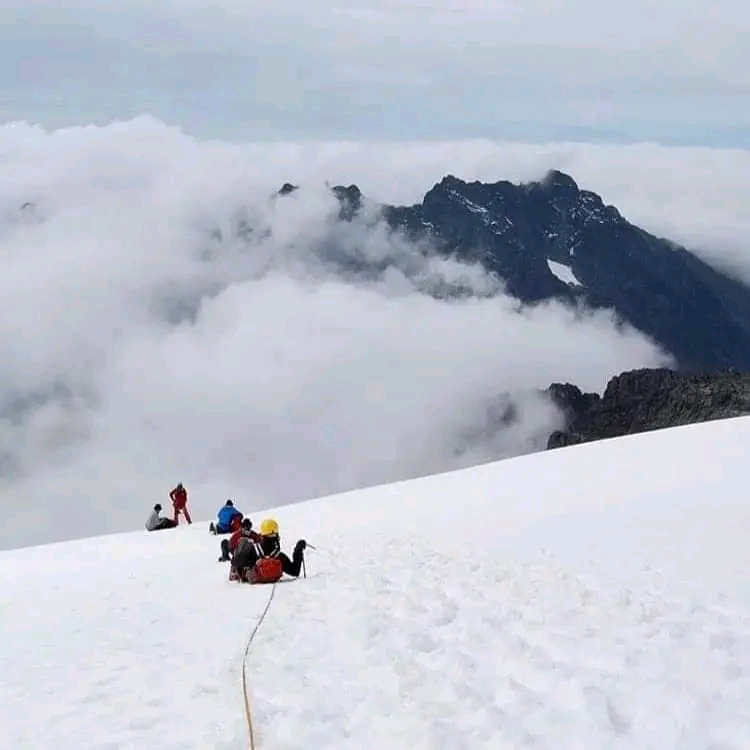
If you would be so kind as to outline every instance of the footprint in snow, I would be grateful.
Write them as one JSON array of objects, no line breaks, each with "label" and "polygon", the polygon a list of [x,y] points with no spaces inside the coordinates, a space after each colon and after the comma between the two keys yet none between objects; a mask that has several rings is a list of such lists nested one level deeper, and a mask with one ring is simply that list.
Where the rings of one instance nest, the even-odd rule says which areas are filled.
[{"label": "footprint in snow", "polygon": [[419,631],[411,633],[409,637],[409,644],[411,649],[423,653],[430,653],[438,649],[438,643],[425,632]]}]

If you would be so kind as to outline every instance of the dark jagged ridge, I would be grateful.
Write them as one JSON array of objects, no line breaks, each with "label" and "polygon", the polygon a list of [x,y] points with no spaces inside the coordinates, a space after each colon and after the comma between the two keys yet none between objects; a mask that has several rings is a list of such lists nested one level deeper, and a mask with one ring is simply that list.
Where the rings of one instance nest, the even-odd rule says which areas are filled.
[{"label": "dark jagged ridge", "polygon": [[719,419],[750,415],[750,375],[731,371],[709,374],[682,373],[667,369],[640,369],[622,373],[610,380],[602,396],[592,393],[584,393],[575,385],[554,383],[547,392],[565,415],[566,430],[553,432],[548,441],[548,449],[630,434]]},{"label": "dark jagged ridge", "polygon": [[[517,185],[505,180],[490,184],[464,181],[449,174],[428,191],[421,202],[411,206],[376,205],[391,231],[418,241],[420,250],[481,264],[490,274],[502,280],[508,292],[526,305],[552,300],[592,309],[605,308],[614,311],[618,323],[626,322],[652,339],[676,360],[677,370],[698,372],[731,369],[750,372],[750,287],[707,265],[684,248],[653,235],[628,222],[613,205],[606,205],[596,193],[580,189],[571,176],[553,169],[542,180]],[[373,280],[380,277],[391,266],[404,261],[403,254],[372,259],[334,234],[316,248],[324,262],[352,278]],[[340,204],[339,220],[354,221],[366,201],[357,185],[331,187]],[[475,294],[473,290],[458,282],[449,284],[422,284],[420,291],[443,299]],[[240,217],[234,231],[243,241],[262,240],[271,235],[270,227],[256,228]],[[580,283],[569,284],[552,273],[548,261],[564,264]],[[27,200],[20,207],[18,221],[39,222],[35,204]],[[195,314],[195,303],[169,312],[171,323]],[[276,194],[281,198],[297,192],[300,186],[286,182]],[[222,241],[221,229],[209,233],[214,240]],[[211,249],[205,249],[205,258],[211,258]]]},{"label": "dark jagged ridge", "polygon": [[[416,240],[427,239],[440,254],[478,263],[503,280],[509,293],[528,305],[552,299],[576,305],[614,310],[618,318],[649,336],[677,360],[678,369],[686,371],[716,371],[730,368],[750,372],[750,288],[709,266],[680,246],[654,236],[627,221],[614,206],[606,205],[596,193],[580,189],[571,176],[552,170],[543,180],[524,184],[465,182],[450,174],[426,193],[422,202],[411,206],[380,206],[382,216],[391,228]],[[332,187],[341,204],[340,219],[349,220],[356,216],[364,199],[357,185]],[[565,283],[551,272],[547,260],[564,263],[581,283],[580,287]],[[280,194],[292,192],[296,187],[286,184]]]}]

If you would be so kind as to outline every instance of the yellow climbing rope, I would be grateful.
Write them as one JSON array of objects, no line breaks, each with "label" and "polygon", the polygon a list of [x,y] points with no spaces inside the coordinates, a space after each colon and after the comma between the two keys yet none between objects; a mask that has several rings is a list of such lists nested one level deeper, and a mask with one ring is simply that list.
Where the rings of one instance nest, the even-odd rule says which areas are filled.
[{"label": "yellow climbing rope", "polygon": [[244,704],[248,733],[250,750],[256,750],[255,741],[254,729],[248,689],[247,674],[247,658],[253,642],[269,610],[274,597],[277,584],[275,582],[272,586],[269,598],[263,611],[247,641],[244,652],[242,662],[242,685]]}]

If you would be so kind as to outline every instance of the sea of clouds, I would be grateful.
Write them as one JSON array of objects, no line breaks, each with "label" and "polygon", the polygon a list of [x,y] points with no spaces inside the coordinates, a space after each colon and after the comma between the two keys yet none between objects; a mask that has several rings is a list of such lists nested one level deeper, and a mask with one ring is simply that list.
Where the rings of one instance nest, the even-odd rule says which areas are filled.
[{"label": "sea of clouds", "polygon": [[[536,390],[562,380],[596,391],[622,369],[668,363],[671,358],[635,330],[617,330],[609,314],[578,315],[556,303],[524,311],[481,269],[440,258],[384,230],[371,204],[350,224],[337,223],[338,204],[326,184],[357,184],[372,202],[413,203],[446,174],[487,181],[540,179],[549,168],[561,168],[642,227],[684,243],[704,259],[750,282],[750,258],[743,243],[750,226],[750,155],[743,151],[573,144],[529,145],[498,142],[229,144],[199,141],[148,116],[127,122],[49,132],[22,123],[0,127],[0,250],[2,254],[0,348],[0,548],[139,527],[156,500],[168,507],[167,492],[178,480],[187,484],[195,517],[207,520],[228,496],[245,512],[356,487],[454,469],[542,448],[561,416]],[[435,299],[430,288],[458,282],[476,293],[459,301]],[[354,260],[384,267],[378,274],[353,272]],[[303,187],[282,199],[274,194],[286,180]]]}]

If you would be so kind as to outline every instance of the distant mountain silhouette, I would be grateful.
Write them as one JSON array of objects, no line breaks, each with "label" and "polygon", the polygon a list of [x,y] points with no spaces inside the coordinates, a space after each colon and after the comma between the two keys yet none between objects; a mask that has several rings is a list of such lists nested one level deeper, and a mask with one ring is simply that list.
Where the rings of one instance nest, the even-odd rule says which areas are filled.
[{"label": "distant mountain silhouette", "polygon": [[[714,269],[674,242],[656,237],[627,221],[614,206],[606,206],[596,193],[580,189],[571,176],[552,170],[543,180],[524,184],[467,182],[448,175],[426,193],[421,203],[410,206],[381,206],[382,217],[394,231],[401,231],[414,240],[427,239],[441,254],[479,263],[503,280],[508,292],[527,304],[556,299],[595,308],[608,308],[674,355],[682,370],[719,370],[729,368],[750,372],[750,288]],[[363,195],[355,185],[332,187],[341,204],[340,218],[344,221],[354,218],[363,204]],[[297,187],[287,183],[279,193],[285,195],[295,191]]]}]

